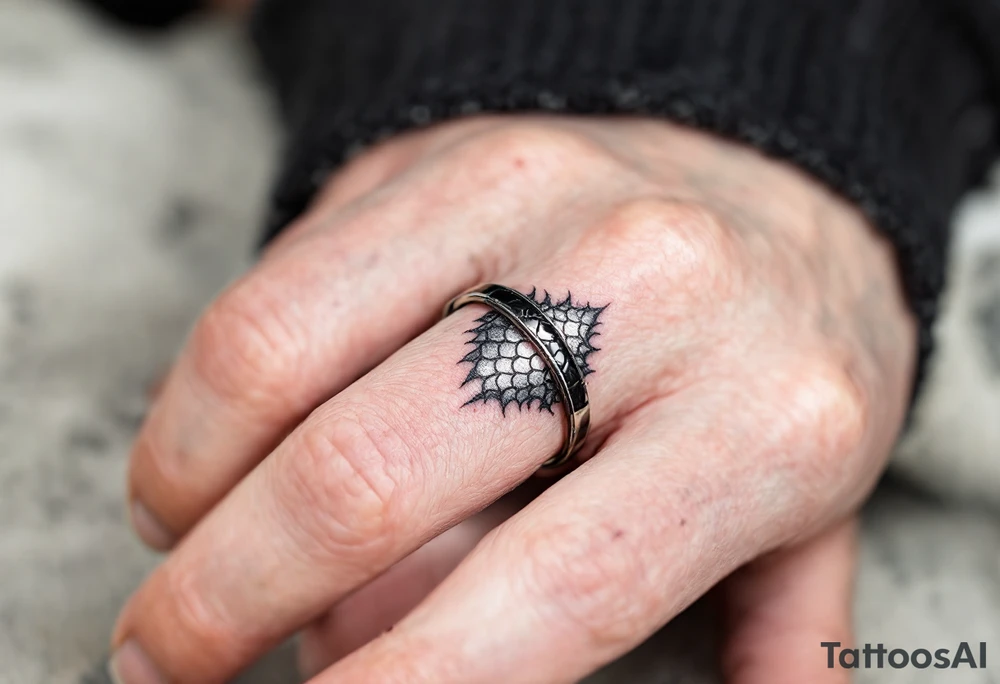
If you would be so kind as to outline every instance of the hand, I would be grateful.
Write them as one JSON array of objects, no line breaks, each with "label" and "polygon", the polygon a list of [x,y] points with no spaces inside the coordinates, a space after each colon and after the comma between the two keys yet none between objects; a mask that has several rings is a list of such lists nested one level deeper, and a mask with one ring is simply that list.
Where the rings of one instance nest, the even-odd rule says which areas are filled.
[{"label": "hand", "polygon": [[[315,682],[564,682],[578,679],[636,645],[713,586],[748,563],[727,585],[733,622],[725,663],[734,683],[847,681],[843,672],[827,671],[820,640],[848,640],[852,541],[849,520],[882,470],[905,413],[915,355],[915,327],[899,292],[892,251],[851,206],[794,170],[735,145],[660,121],[482,116],[399,137],[361,156],[331,181],[308,214],[280,238],[258,266],[221,296],[202,317],[145,424],[131,458],[130,492],[136,529],[152,546],[176,548],[129,601],[114,632],[118,671],[123,681],[221,682],[287,635],[312,622],[303,645],[304,664],[313,671],[340,656]],[[517,487],[560,447],[564,426],[560,403],[540,410],[548,391],[531,376],[501,379],[473,333],[489,310],[473,305],[437,322],[443,303],[482,280],[549,295],[577,317],[596,310],[576,328],[594,419],[580,466],[548,487]],[[490,390],[525,380],[535,402]]]}]

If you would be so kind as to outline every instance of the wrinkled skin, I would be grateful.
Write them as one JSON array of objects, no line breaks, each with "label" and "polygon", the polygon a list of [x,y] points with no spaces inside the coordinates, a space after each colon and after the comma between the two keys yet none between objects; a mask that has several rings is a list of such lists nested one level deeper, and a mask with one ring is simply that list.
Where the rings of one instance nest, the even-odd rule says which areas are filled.
[{"label": "wrinkled skin", "polygon": [[[915,355],[915,326],[900,293],[893,253],[854,208],[794,169],[710,136],[654,120],[551,117],[481,117],[442,125],[385,142],[354,161],[329,182],[308,213],[278,239],[259,264],[208,307],[167,379],[132,452],[129,487],[135,526],[148,544],[173,551],[126,605],[114,634],[119,675],[126,681],[221,682],[287,635],[302,628],[301,664],[317,683],[573,682],[630,649],[720,581],[729,619],[723,670],[734,683],[848,682],[845,672],[826,670],[821,641],[849,641],[854,514],[881,472],[904,418]],[[464,387],[467,332],[484,309],[472,305],[438,322],[442,304],[482,280],[576,296],[607,306],[588,381],[594,424],[579,466],[564,476],[518,488],[562,443],[563,414],[464,404],[474,390]]]}]

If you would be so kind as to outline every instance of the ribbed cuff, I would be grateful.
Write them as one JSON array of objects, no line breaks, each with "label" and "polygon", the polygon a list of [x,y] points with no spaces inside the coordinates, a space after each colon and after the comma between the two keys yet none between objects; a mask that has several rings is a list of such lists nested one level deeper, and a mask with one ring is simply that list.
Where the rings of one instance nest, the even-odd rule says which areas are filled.
[{"label": "ribbed cuff", "polygon": [[539,111],[660,116],[739,140],[801,167],[857,204],[896,246],[906,293],[921,324],[921,370],[931,347],[931,330],[942,285],[950,214],[960,195],[979,178],[997,146],[997,80],[984,53],[991,47],[972,35],[968,14],[945,0],[544,0],[266,0],[256,14],[255,33],[281,94],[292,135],[267,232],[268,239],[302,211],[331,172],[361,146],[407,129],[475,112]]}]

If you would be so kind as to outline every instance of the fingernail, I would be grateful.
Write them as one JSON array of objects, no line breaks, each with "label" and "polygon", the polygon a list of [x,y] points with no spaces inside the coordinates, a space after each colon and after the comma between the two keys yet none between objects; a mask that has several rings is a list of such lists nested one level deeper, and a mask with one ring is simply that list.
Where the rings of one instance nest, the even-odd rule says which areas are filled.
[{"label": "fingernail", "polygon": [[156,550],[165,551],[171,549],[176,541],[175,537],[159,519],[139,500],[135,498],[130,505],[130,516],[133,528],[144,543]]},{"label": "fingernail", "polygon": [[167,679],[152,662],[135,640],[131,639],[122,644],[110,659],[108,666],[108,673],[114,684],[167,684]]}]

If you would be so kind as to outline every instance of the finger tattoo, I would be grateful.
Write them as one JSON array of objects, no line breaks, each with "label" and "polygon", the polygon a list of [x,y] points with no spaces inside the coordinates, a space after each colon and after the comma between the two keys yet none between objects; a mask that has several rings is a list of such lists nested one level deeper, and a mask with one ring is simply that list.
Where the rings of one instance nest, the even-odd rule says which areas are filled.
[{"label": "finger tattoo", "polygon": [[[474,348],[458,363],[472,366],[462,386],[472,384],[477,391],[464,405],[497,401],[503,413],[512,404],[516,404],[519,410],[537,405],[537,409],[552,412],[552,406],[560,401],[560,394],[545,363],[534,347],[508,319],[492,310],[475,321],[478,325],[466,332],[474,336],[467,343]],[[553,301],[548,292],[539,300],[535,289],[527,296],[537,303],[541,310],[562,335],[566,345],[584,375],[593,373],[588,357],[600,349],[594,346],[594,338],[600,334],[596,329],[601,324],[600,317],[607,306],[594,307],[589,304],[574,303],[569,292],[562,301]],[[561,362],[562,349],[555,345],[553,352],[557,362]]]}]

